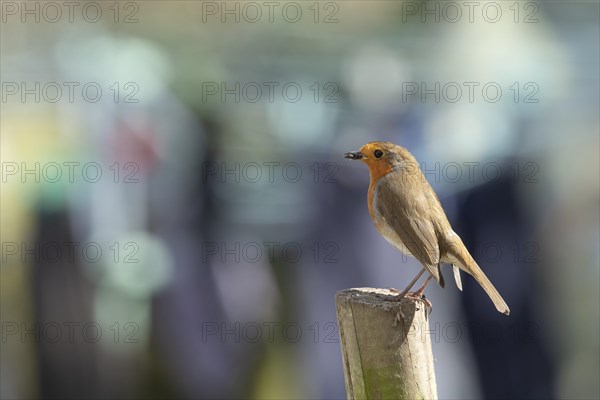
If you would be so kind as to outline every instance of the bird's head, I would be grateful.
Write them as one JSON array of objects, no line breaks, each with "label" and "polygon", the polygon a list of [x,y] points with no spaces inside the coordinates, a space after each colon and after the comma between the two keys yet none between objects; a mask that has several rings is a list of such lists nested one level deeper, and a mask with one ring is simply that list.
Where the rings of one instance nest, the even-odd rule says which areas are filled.
[{"label": "bird's head", "polygon": [[407,165],[413,165],[417,163],[412,155],[404,148],[395,144],[388,142],[375,141],[367,143],[357,151],[345,153],[345,158],[356,160],[360,160],[366,163],[370,170],[372,177],[378,177],[383,176],[394,170],[401,169]]}]

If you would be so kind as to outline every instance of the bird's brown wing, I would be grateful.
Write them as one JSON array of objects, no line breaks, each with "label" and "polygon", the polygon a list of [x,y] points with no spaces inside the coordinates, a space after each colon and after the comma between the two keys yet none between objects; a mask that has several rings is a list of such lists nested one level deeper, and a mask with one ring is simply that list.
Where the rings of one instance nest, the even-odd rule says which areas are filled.
[{"label": "bird's brown wing", "polygon": [[444,281],[440,271],[440,251],[434,227],[429,217],[430,212],[427,199],[422,193],[408,192],[402,188],[402,179],[393,179],[394,174],[390,174],[380,180],[376,192],[377,199],[376,204],[377,210],[387,223],[398,236],[404,245],[438,282],[444,288]]}]

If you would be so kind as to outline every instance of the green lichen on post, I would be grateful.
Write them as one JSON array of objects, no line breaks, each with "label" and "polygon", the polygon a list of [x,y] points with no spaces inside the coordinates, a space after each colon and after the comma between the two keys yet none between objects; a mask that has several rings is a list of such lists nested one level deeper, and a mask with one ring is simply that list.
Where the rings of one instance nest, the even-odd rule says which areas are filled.
[{"label": "green lichen on post", "polygon": [[367,368],[363,373],[366,390],[367,398],[372,399],[409,399],[409,394],[403,380],[397,378],[397,374],[396,372],[397,366],[388,366],[390,367],[376,368]]}]

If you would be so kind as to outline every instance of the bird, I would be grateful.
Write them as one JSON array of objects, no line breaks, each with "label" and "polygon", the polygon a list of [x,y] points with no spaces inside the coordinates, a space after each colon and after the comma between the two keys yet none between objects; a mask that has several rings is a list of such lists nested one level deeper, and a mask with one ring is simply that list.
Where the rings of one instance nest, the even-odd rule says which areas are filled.
[{"label": "bird", "polygon": [[509,315],[510,309],[502,297],[470,254],[460,237],[453,229],[437,196],[422,172],[416,158],[405,148],[390,142],[374,141],[366,144],[357,151],[345,153],[344,157],[353,160],[360,160],[368,166],[370,174],[370,183],[368,191],[368,211],[378,232],[391,244],[403,253],[414,257],[424,266],[417,275],[400,294],[398,298],[404,298],[423,274],[428,271],[429,276],[415,294],[421,297],[429,281],[434,278],[443,289],[445,285],[441,269],[441,263],[452,264],[456,284],[461,291],[460,269],[469,274],[478,282],[490,298],[499,312]]}]

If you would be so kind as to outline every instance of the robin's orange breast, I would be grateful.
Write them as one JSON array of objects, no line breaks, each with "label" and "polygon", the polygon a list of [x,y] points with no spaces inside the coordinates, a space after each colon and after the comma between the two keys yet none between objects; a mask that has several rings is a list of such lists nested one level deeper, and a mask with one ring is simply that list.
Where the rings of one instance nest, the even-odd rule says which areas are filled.
[{"label": "robin's orange breast", "polygon": [[375,197],[374,193],[377,186],[382,178],[386,176],[393,171],[392,165],[388,163],[380,163],[378,164],[369,166],[370,178],[370,183],[368,191],[368,209],[371,217],[377,226],[378,222],[374,213],[373,202]]}]

